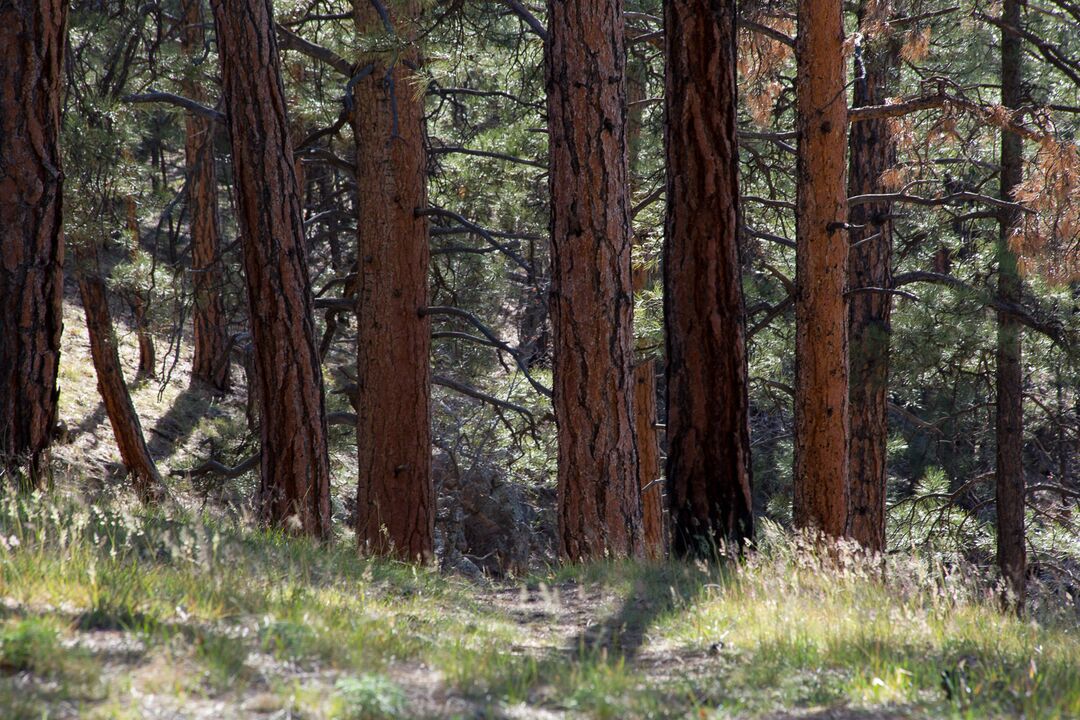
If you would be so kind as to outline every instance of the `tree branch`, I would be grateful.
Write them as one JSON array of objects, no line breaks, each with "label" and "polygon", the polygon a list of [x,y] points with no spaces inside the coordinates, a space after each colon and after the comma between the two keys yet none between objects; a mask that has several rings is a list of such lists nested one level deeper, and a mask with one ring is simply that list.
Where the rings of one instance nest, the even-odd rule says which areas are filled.
[{"label": "tree branch", "polygon": [[525,25],[545,43],[549,40],[547,30],[543,23],[518,0],[502,0],[504,4],[525,23]]},{"label": "tree branch", "polygon": [[346,77],[351,77],[353,73],[353,65],[328,48],[318,45],[307,40],[276,22],[275,28],[280,39],[282,47],[289,50],[293,50],[327,65]]},{"label": "tree branch", "polygon": [[162,103],[177,106],[215,122],[224,122],[226,118],[225,114],[215,109],[202,104],[194,100],[172,93],[152,90],[147,92],[138,94],[131,94],[124,96],[122,100],[129,103]]}]

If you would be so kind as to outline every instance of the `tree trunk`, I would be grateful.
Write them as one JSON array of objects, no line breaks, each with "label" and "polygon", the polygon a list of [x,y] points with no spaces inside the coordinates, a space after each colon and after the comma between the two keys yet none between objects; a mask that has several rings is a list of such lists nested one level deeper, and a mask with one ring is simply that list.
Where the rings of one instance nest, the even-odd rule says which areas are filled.
[{"label": "tree trunk", "polygon": [[[359,205],[356,298],[358,349],[357,443],[358,453],[357,539],[365,550],[409,560],[429,561],[433,554],[435,499],[431,473],[430,402],[430,321],[427,316],[429,248],[426,219],[417,212],[426,206],[426,187],[422,92],[416,85],[419,54],[414,48],[414,24],[420,14],[421,2],[412,0],[396,5],[391,18],[395,32],[410,48],[400,54],[378,54],[361,62],[374,62],[375,70],[356,85],[354,124]],[[369,0],[354,2],[358,32],[364,34],[383,31],[383,22]]]},{"label": "tree trunk", "polygon": [[731,0],[672,0],[665,3],[667,148],[667,206],[664,266],[664,306],[667,335],[667,481],[671,514],[673,551],[679,555],[711,556],[730,544],[740,548],[752,536],[747,361],[738,241],[739,216],[736,128],[735,3]]},{"label": "tree trunk", "polygon": [[[223,277],[220,259],[220,239],[214,146],[215,124],[203,116],[189,112],[185,118],[185,159],[188,178],[188,207],[190,224],[194,302],[193,308],[194,350],[192,377],[217,392],[226,393],[230,387],[230,371],[228,323],[222,295]],[[197,59],[202,58],[205,42],[203,23],[202,0],[184,0],[182,12],[184,18],[181,46],[188,63],[188,75],[184,85],[186,95],[197,102],[205,102],[206,96]]]},{"label": "tree trunk", "polygon": [[133,479],[136,493],[145,503],[157,499],[164,489],[164,484],[147,447],[140,422],[123,375],[105,283],[101,275],[97,245],[93,239],[87,239],[74,244],[78,284],[90,341],[91,354],[98,382],[98,390],[104,404],[124,466]]},{"label": "tree trunk", "polygon": [[[152,378],[156,377],[155,363],[155,350],[152,337],[149,332],[146,314],[146,299],[140,287],[133,287],[128,289],[128,296],[134,317],[139,353],[138,376]],[[137,215],[137,205],[134,196],[128,195],[125,198],[127,221],[127,229],[131,236],[131,246],[129,258],[133,265],[139,260],[141,239]]]},{"label": "tree trunk", "polygon": [[633,407],[633,352],[630,225],[625,114],[626,99],[623,3],[619,0],[549,0],[548,7],[550,27],[546,48],[548,116],[549,120],[552,265],[550,310],[553,324],[554,374],[554,408],[558,429],[558,518],[560,554],[570,560],[639,554],[642,549],[642,508],[637,473],[638,456]]},{"label": "tree trunk", "polygon": [[[1026,555],[1024,517],[1025,507],[1025,484],[1022,461],[1023,445],[1023,373],[1021,363],[1022,339],[1020,323],[1010,313],[999,311],[997,315],[996,389],[996,490],[998,563],[1015,608],[1020,612],[1024,604],[1026,579]],[[1020,303],[1022,288],[1016,254],[1010,249],[1009,238],[1019,221],[1018,212],[1011,209],[1002,209],[997,253],[998,267],[997,298],[1008,303]],[[1021,39],[1004,28],[1001,33],[1002,54],[1001,61],[1002,105],[1010,109],[1017,109],[1023,104]],[[1001,154],[1001,199],[1011,201],[1014,189],[1023,181],[1022,139],[1014,133],[1002,131]],[[1002,20],[1006,28],[1021,28],[1021,0],[1004,0]]]},{"label": "tree trunk", "polygon": [[[857,292],[859,288],[891,288],[892,223],[890,203],[866,203],[849,208],[848,285],[854,293],[850,296],[848,329],[850,368],[849,405],[850,436],[849,459],[849,531],[852,538],[871,551],[885,551],[887,412],[891,295],[878,292]],[[880,182],[881,174],[896,164],[896,145],[887,119],[853,123],[849,135],[849,158],[848,196],[889,192]],[[854,71],[856,78],[852,95],[852,107],[884,104],[899,63],[899,45],[893,37],[865,43],[856,57]],[[857,14],[861,23],[867,12],[869,0],[862,0]]]},{"label": "tree trunk", "polygon": [[260,502],[262,520],[312,535],[326,536],[330,530],[329,468],[323,384],[316,341],[310,281],[305,254],[301,210],[285,111],[284,93],[270,0],[212,0],[233,155],[239,226],[242,234],[249,309],[255,353],[262,444]]},{"label": "tree trunk", "polygon": [[18,0],[0,5],[0,125],[0,345],[0,473],[17,475],[27,486],[42,486],[48,479],[48,447],[57,417],[57,375],[61,341],[63,280],[62,177],[59,147],[61,88],[68,2],[61,0]]},{"label": "tree trunk", "polygon": [[849,244],[843,227],[847,219],[845,149],[847,135],[842,4],[839,0],[798,0],[797,69],[797,155],[796,344],[794,500],[795,525],[838,537],[846,535],[848,504],[848,313],[844,295]]},{"label": "tree trunk", "polygon": [[657,386],[656,380],[657,362],[651,359],[637,365],[634,371],[635,387],[634,404],[639,455],[638,474],[642,495],[644,551],[648,557],[658,559],[666,556],[667,540],[663,513],[664,489],[661,474],[659,439],[656,426],[657,416],[656,398]]}]

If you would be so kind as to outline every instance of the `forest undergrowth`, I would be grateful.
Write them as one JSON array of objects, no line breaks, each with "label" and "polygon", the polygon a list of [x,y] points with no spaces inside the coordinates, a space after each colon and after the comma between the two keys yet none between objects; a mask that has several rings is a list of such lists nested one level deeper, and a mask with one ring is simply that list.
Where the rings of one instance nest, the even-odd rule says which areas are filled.
[{"label": "forest undergrowth", "polygon": [[463,717],[836,717],[1065,718],[1080,715],[1080,650],[1075,611],[1058,602],[1039,603],[1024,620],[1001,612],[993,585],[973,568],[928,557],[864,558],[842,549],[825,554],[775,528],[764,530],[760,544],[745,560],[718,567],[679,563],[617,562],[562,568],[513,579],[473,581],[427,568],[359,557],[350,543],[317,544],[174,508],[149,512],[121,502],[81,505],[63,492],[6,497],[0,503],[0,715],[7,718],[287,717],[302,718]]}]

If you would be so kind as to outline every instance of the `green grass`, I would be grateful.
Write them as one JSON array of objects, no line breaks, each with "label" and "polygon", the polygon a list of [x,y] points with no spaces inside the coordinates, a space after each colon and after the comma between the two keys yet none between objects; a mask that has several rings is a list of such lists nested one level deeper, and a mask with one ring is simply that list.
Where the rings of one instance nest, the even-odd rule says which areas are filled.
[{"label": "green grass", "polygon": [[[0,718],[51,718],[61,706],[79,708],[80,717],[142,717],[148,697],[182,711],[213,700],[253,712],[289,710],[311,719],[441,716],[432,695],[450,696],[467,717],[523,704],[583,717],[751,717],[828,708],[851,714],[884,708],[909,717],[1080,718],[1080,645],[1075,614],[1043,602],[1038,616],[1021,620],[999,611],[994,587],[971,568],[927,558],[900,557],[868,561],[839,549],[826,554],[767,527],[759,550],[744,562],[722,568],[691,564],[611,562],[561,568],[526,579],[513,590],[472,583],[425,568],[361,558],[349,543],[318,544],[178,511],[135,511],[109,506],[85,507],[60,495],[4,496],[0,506]],[[97,645],[119,638],[135,648],[116,658]]]}]

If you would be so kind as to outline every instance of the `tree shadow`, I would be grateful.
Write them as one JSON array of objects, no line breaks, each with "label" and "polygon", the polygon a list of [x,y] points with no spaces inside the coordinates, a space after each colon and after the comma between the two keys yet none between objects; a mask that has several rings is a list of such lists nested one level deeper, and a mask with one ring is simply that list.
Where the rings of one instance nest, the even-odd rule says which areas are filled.
[{"label": "tree shadow", "polygon": [[73,428],[69,429],[69,435],[70,439],[74,439],[81,435],[94,432],[106,421],[107,417],[106,407],[103,401],[99,400],[97,405],[93,412],[87,415]]},{"label": "tree shadow", "polygon": [[169,408],[148,430],[146,436],[147,445],[151,455],[157,463],[168,461],[185,445],[201,419],[211,414],[215,398],[213,394],[201,388],[196,383],[186,387],[178,394]]},{"label": "tree shadow", "polygon": [[604,657],[610,662],[633,662],[645,642],[647,630],[664,617],[693,605],[708,584],[721,582],[727,570],[721,566],[704,567],[697,565],[669,561],[664,563],[643,563],[630,566],[631,588],[616,611],[604,621],[589,627],[573,639],[570,648],[573,661],[593,657]]}]

